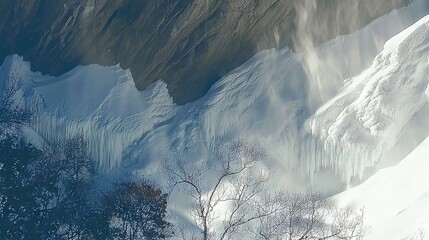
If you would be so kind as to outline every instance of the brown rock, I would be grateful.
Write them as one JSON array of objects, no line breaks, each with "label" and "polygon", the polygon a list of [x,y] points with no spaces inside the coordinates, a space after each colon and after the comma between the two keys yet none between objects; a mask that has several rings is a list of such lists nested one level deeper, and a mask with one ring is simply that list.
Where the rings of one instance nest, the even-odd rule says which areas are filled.
[{"label": "brown rock", "polygon": [[304,2],[311,2],[311,0],[54,0],[1,0],[0,9],[0,60],[7,55],[18,53],[32,63],[33,70],[54,75],[59,75],[80,64],[89,64],[93,63],[108,65],[120,63],[121,67],[131,69],[138,89],[143,89],[155,81],[162,79],[167,83],[170,93],[178,104],[182,104],[196,99],[205,94],[212,84],[225,74],[240,65],[261,49],[290,47],[299,51],[300,45],[297,29],[305,29],[315,44],[358,29],[377,17],[391,10],[406,5],[410,0],[315,0],[309,17],[305,23],[309,26],[298,26],[307,11],[299,11]]}]

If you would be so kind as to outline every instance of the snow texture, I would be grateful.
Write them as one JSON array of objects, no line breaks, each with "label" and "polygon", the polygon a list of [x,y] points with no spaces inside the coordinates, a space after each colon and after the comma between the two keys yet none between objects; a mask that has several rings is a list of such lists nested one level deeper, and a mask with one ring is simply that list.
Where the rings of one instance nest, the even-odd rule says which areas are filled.
[{"label": "snow texture", "polygon": [[[381,154],[391,149],[397,143],[397,137],[401,131],[423,107],[428,101],[425,93],[428,86],[429,68],[428,60],[429,52],[429,16],[427,16],[386,42],[384,49],[375,59],[372,66],[360,75],[348,80],[347,85],[340,94],[321,107],[305,124],[306,131],[310,136],[309,151],[301,151],[311,156],[304,156],[308,163],[303,166],[311,172],[326,168],[332,168],[346,180],[353,176],[362,176],[364,169],[373,166],[380,158]],[[312,148],[326,150],[315,153]],[[313,162],[314,169],[310,169]]]},{"label": "snow texture", "polygon": [[411,10],[404,9],[393,13],[376,21],[357,33],[339,38],[320,47],[316,53],[321,59],[328,59],[323,78],[329,81],[331,77],[344,79],[366,68],[360,75],[346,80],[344,85],[335,86],[338,95],[312,113],[307,105],[309,96],[306,72],[302,66],[303,57],[286,50],[264,50],[216,83],[203,98],[183,106],[174,105],[165,85],[161,80],[142,92],[137,91],[130,72],[117,66],[108,67],[95,65],[80,66],[59,77],[44,76],[31,71],[30,65],[17,55],[8,57],[0,68],[2,78],[13,75],[22,80],[25,99],[39,103],[38,120],[34,128],[45,140],[52,141],[81,135],[87,139],[89,152],[96,161],[100,174],[120,169],[132,174],[153,175],[158,164],[164,159],[186,158],[190,161],[198,161],[219,144],[241,138],[263,147],[274,164],[300,176],[312,176],[318,172],[331,170],[346,183],[354,176],[361,176],[366,168],[374,165],[382,155],[394,146],[401,131],[413,117],[428,102],[425,93],[428,82],[428,61],[429,17],[425,17],[406,30],[389,40],[370,66],[365,62],[356,62],[349,70],[341,64],[364,42],[375,41],[367,46],[367,58],[380,50],[379,39],[387,39],[395,33],[398,20],[403,15],[410,17]]},{"label": "snow texture", "polygon": [[[371,229],[365,239],[372,240],[399,239],[413,239],[420,240],[429,239],[429,160],[429,137],[397,165],[393,167],[382,169],[362,184],[335,196],[331,200],[341,207],[351,206],[356,209],[364,208],[366,215],[366,223]],[[420,232],[425,232],[425,239],[420,239]]]}]

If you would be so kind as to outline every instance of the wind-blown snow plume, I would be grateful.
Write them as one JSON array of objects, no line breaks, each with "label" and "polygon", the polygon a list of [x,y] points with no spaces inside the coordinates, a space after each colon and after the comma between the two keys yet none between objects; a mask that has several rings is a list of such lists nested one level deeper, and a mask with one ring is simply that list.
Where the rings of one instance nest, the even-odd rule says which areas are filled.
[{"label": "wind-blown snow plume", "polygon": [[[334,97],[343,86],[343,80],[355,76],[371,65],[373,59],[383,48],[385,41],[401,31],[427,13],[429,6],[425,1],[417,0],[405,9],[396,10],[381,18],[376,20],[371,26],[358,31],[358,34],[352,34],[353,37],[338,37],[337,41],[332,41],[317,47],[316,46],[320,41],[320,36],[324,36],[331,33],[336,36],[340,36],[343,29],[352,29],[357,28],[362,23],[362,19],[357,18],[358,14],[345,16],[344,7],[358,11],[359,7],[358,1],[349,1],[343,5],[334,5],[328,7],[336,9],[336,14],[323,15],[323,11],[324,5],[319,6],[318,1],[314,0],[295,1],[295,7],[297,14],[295,19],[296,33],[293,40],[293,44],[297,50],[302,60],[300,61],[306,74],[306,87],[308,92],[307,103],[307,107],[312,113],[328,100]],[[377,7],[377,4],[369,4],[372,6],[359,6],[366,8]],[[365,9],[365,11],[371,12],[374,9]]]},{"label": "wind-blown snow plume", "polygon": [[[385,44],[385,48],[375,59],[372,66],[360,75],[349,80],[348,84],[338,96],[331,100],[316,112],[307,122],[305,128],[312,136],[319,136],[311,139],[316,141],[317,148],[324,149],[327,155],[322,157],[320,155],[302,158],[308,161],[310,167],[312,162],[316,163],[316,170],[326,168],[333,168],[345,180],[354,175],[362,176],[364,168],[374,165],[380,158],[382,153],[393,147],[397,140],[399,133],[414,116],[427,102],[427,98],[425,94],[428,85],[429,67],[427,60],[429,53],[429,16],[426,16],[414,25],[391,39]],[[307,154],[310,151],[302,151]]]},{"label": "wind-blown snow plume", "polygon": [[[205,157],[217,144],[241,138],[264,148],[268,155],[267,163],[288,174],[293,172],[297,175],[308,176],[327,170],[333,171],[346,183],[354,176],[360,176],[366,167],[374,165],[386,151],[393,147],[400,132],[427,101],[425,94],[428,81],[428,17],[424,18],[401,34],[391,39],[369,68],[361,74],[346,81],[346,87],[335,86],[336,97],[328,101],[329,97],[321,97],[316,104],[309,104],[308,98],[323,96],[325,90],[309,91],[307,79],[309,75],[321,80],[322,86],[330,75],[341,79],[369,66],[365,61],[356,60],[357,66],[336,72],[335,63],[339,63],[338,69],[348,65],[342,60],[351,58],[357,44],[365,45],[368,38],[375,39],[371,34],[383,28],[377,39],[387,39],[395,31],[398,21],[414,11],[411,5],[409,10],[397,11],[371,24],[362,30],[351,35],[342,37],[314,49],[313,55],[295,54],[287,50],[264,50],[216,83],[203,98],[183,106],[178,106],[173,103],[164,83],[158,82],[142,93],[136,90],[130,72],[121,69],[117,66],[105,67],[94,65],[79,67],[57,78],[32,73],[28,64],[17,56],[9,57],[3,65],[1,73],[8,72],[5,66],[12,66],[25,82],[24,90],[28,99],[37,99],[42,106],[35,130],[49,141],[81,135],[89,140],[89,151],[98,164],[100,173],[105,173],[117,169],[127,173],[153,175],[157,165],[163,159],[186,158],[193,162]],[[369,45],[373,50],[379,48],[378,44]],[[313,59],[318,62],[312,70]]]}]

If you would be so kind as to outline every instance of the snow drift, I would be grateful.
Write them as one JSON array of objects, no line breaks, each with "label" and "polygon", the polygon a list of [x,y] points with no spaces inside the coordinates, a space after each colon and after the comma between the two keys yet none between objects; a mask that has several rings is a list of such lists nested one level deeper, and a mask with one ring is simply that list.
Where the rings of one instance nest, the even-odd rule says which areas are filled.
[{"label": "snow drift", "polygon": [[366,213],[366,223],[371,229],[365,239],[377,240],[392,239],[419,239],[420,232],[424,232],[426,237],[423,239],[429,239],[429,166],[429,138],[427,138],[411,153],[396,166],[380,170],[376,174],[360,185],[346,191],[333,197],[331,200],[341,207],[345,207],[350,206],[356,209],[363,207]]},{"label": "snow drift", "polygon": [[[187,158],[193,162],[205,157],[216,145],[239,138],[245,139],[264,148],[268,154],[267,164],[305,178],[324,171],[332,171],[346,183],[354,176],[361,176],[366,168],[374,165],[382,155],[394,146],[401,131],[428,101],[425,95],[428,82],[429,17],[425,17],[412,26],[388,41],[371,66],[358,76],[345,80],[345,87],[337,86],[337,96],[313,112],[308,105],[309,94],[306,71],[302,64],[304,56],[295,54],[287,50],[265,50],[217,82],[203,98],[183,106],[178,106],[173,103],[163,82],[154,83],[148,90],[141,92],[136,90],[131,74],[117,66],[106,67],[94,65],[81,66],[59,77],[44,76],[31,71],[30,64],[17,56],[8,57],[0,68],[2,79],[12,76],[19,78],[23,83],[25,99],[39,103],[38,120],[34,128],[41,136],[50,141],[81,135],[89,141],[88,150],[97,163],[100,174],[114,170],[134,174],[153,175],[159,162],[164,159]],[[353,46],[362,44],[357,39],[368,41],[374,33],[371,29],[384,29],[375,39],[389,38],[396,30],[387,27],[398,23],[397,16],[411,13],[405,9],[378,20],[361,31],[325,44],[315,50],[319,57],[328,56],[338,62],[344,61],[344,56],[355,51]],[[362,62],[349,71],[343,69],[337,76],[344,77],[367,67],[367,62]],[[324,73],[325,77],[335,75],[336,69],[331,66],[331,72]],[[375,54],[379,47],[375,43],[370,49]]]},{"label": "snow drift", "polygon": [[[314,142],[309,144],[310,149],[324,149],[325,152],[301,151],[310,155],[301,158],[308,161],[306,168],[313,172],[324,168],[332,168],[346,180],[355,175],[362,176],[364,169],[373,165],[380,159],[381,155],[389,150],[396,144],[399,133],[422,108],[428,100],[425,94],[428,85],[429,69],[428,59],[429,49],[429,16],[427,16],[386,42],[384,49],[375,59],[372,66],[357,77],[347,80],[346,86],[340,94],[321,107],[305,124],[304,130]],[[326,154],[322,157],[319,153]],[[314,170],[310,168],[314,165]]]}]

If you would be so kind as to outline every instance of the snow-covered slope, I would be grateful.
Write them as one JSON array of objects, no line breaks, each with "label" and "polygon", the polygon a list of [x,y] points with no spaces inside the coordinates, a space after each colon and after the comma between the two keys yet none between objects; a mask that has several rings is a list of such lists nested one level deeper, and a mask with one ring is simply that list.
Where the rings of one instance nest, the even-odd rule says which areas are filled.
[{"label": "snow-covered slope", "polygon": [[[118,66],[106,67],[94,65],[79,67],[59,77],[44,76],[30,71],[30,65],[17,56],[8,57],[0,69],[1,76],[11,76],[23,80],[26,100],[39,102],[41,108],[35,130],[49,141],[81,135],[88,139],[90,153],[97,161],[100,173],[118,170],[125,174],[138,174],[153,175],[160,160],[184,157],[193,162],[205,157],[218,144],[238,138],[243,138],[264,148],[268,154],[267,164],[275,167],[279,172],[292,173],[301,176],[311,176],[318,172],[333,171],[346,183],[355,175],[361,175],[365,168],[373,165],[382,155],[394,146],[401,131],[427,102],[425,92],[428,82],[428,61],[429,17],[425,17],[400,34],[388,41],[371,66],[359,76],[346,80],[346,87],[335,86],[338,95],[313,113],[308,105],[308,99],[318,93],[309,88],[309,79],[304,64],[306,55],[296,55],[287,50],[271,50],[263,51],[214,85],[205,97],[184,106],[177,106],[172,102],[164,83],[158,82],[144,92],[136,91],[130,72],[123,70]],[[354,46],[362,45],[361,41],[378,40],[390,37],[402,16],[409,16],[415,10],[403,9],[376,21],[361,31],[323,45],[312,54],[320,57],[319,67],[330,66],[322,75],[326,82],[339,71],[331,66],[336,62],[344,62],[344,56],[354,52]],[[343,77],[368,66],[365,62],[357,63],[351,71],[341,70],[337,76]],[[417,7],[425,0],[416,0],[410,8]],[[375,44],[368,48],[375,54],[379,46]],[[373,29],[384,29],[378,36]],[[325,55],[331,60],[323,62]]]},{"label": "snow-covered slope", "polygon": [[23,82],[27,101],[36,102],[40,108],[35,126],[35,130],[50,142],[79,135],[85,137],[89,143],[89,151],[93,158],[97,160],[99,172],[105,172],[118,167],[123,157],[123,151],[137,139],[169,119],[174,115],[173,105],[165,85],[161,82],[155,84],[146,91],[142,92],[137,91],[129,71],[122,70],[119,66],[105,67],[94,65],[79,67],[59,77],[50,77],[31,72],[29,63],[24,62],[20,56],[7,57],[0,70],[2,76],[8,75],[12,78],[19,79]]},{"label": "snow-covered slope", "polygon": [[413,239],[420,240],[419,235],[421,230],[425,232],[425,239],[429,239],[429,137],[396,166],[381,170],[362,184],[333,197],[332,199],[337,205],[342,207],[349,206],[358,209],[363,207],[366,213],[366,222],[371,228],[366,238],[372,240],[399,239]]},{"label": "snow-covered slope", "polygon": [[[315,156],[302,158],[315,163],[315,170],[323,168],[332,168],[345,179],[355,175],[362,176],[364,168],[372,166],[380,159],[381,155],[391,149],[396,143],[397,137],[403,128],[407,125],[417,112],[421,110],[428,100],[425,93],[428,86],[429,68],[428,58],[429,54],[429,16],[427,16],[386,42],[384,49],[375,59],[372,66],[357,77],[347,80],[346,86],[338,95],[323,106],[306,122],[305,128],[315,141],[316,146],[310,145],[310,148],[321,148],[326,150],[326,156],[321,156],[319,151]],[[310,150],[303,152],[313,154]]]}]

